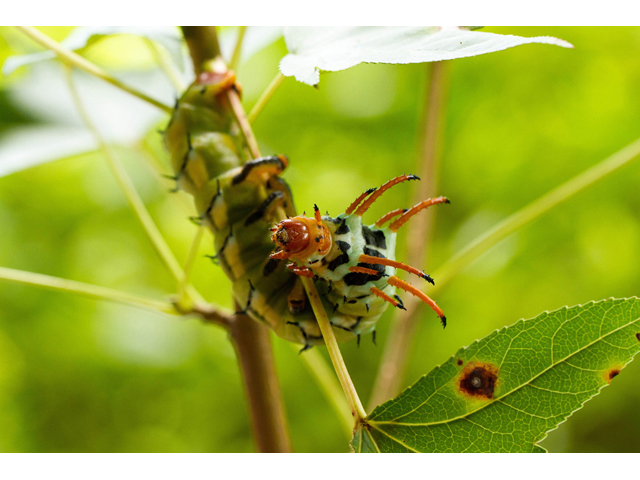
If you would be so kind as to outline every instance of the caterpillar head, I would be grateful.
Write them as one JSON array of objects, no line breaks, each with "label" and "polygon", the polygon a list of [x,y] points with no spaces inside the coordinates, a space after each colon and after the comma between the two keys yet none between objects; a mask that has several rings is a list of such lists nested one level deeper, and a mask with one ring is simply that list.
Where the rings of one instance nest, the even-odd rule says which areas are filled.
[{"label": "caterpillar head", "polygon": [[323,224],[318,211],[316,210],[315,218],[309,218],[304,215],[286,219],[281,221],[271,228],[272,233],[271,239],[277,246],[276,250],[271,256],[272,258],[285,259],[289,258],[305,262],[312,257],[323,256],[330,251],[332,244],[331,234]]}]

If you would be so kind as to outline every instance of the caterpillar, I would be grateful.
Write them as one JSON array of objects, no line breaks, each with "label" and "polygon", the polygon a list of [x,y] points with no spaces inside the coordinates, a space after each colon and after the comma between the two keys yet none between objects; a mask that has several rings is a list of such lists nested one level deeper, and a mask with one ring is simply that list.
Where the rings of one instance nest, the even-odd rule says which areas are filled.
[{"label": "caterpillar", "polygon": [[402,309],[404,305],[395,290],[400,289],[419,297],[435,311],[445,326],[446,320],[441,309],[421,291],[395,276],[396,269],[401,269],[434,283],[429,275],[395,260],[396,231],[412,216],[431,205],[449,202],[444,196],[427,200],[407,209],[400,209],[389,212],[372,225],[363,225],[362,216],[380,195],[396,184],[419,178],[413,175],[402,175],[377,188],[369,189],[357,198],[344,213],[334,217],[321,215],[314,205],[314,216],[296,215],[290,188],[280,176],[288,165],[287,156],[279,155],[251,159],[227,96],[228,89],[240,91],[232,71],[202,73],[177,101],[167,128],[163,133],[165,146],[170,154],[176,187],[193,196],[198,216],[193,220],[207,226],[214,234],[215,259],[231,282],[234,299],[244,313],[272,328],[279,337],[305,345],[302,351],[324,341],[298,275],[313,277],[337,339],[347,341],[375,331],[376,323],[389,304]]}]

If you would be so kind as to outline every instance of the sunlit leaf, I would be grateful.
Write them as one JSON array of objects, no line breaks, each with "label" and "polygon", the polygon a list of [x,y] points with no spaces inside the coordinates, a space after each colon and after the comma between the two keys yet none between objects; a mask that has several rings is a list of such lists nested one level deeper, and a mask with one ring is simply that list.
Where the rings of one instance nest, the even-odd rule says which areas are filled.
[{"label": "sunlit leaf", "polygon": [[368,416],[366,426],[359,428],[351,443],[357,452],[545,452],[538,444],[553,429],[608,384],[640,350],[640,302],[638,298],[604,300],[545,313],[497,331],[459,351],[448,361],[419,380],[398,397],[379,406]]},{"label": "sunlit leaf", "polygon": [[[176,65],[182,69],[184,62],[182,51],[183,43],[179,30],[175,27],[133,26],[93,26],[89,27],[77,27],[60,44],[73,51],[80,50],[110,36],[126,34],[149,39],[163,46],[171,56]],[[55,53],[51,51],[43,51],[31,54],[10,57],[3,63],[2,74],[8,75],[20,67],[56,57]]]},{"label": "sunlit leaf", "polygon": [[362,63],[385,63],[402,64],[438,61],[473,56],[503,50],[515,46],[532,43],[543,43],[572,48],[571,43],[552,37],[523,37],[475,31],[470,31],[466,28],[424,27],[287,27],[284,31],[285,40],[290,53],[283,58],[280,64],[280,69],[284,76],[294,76],[298,81],[315,86],[319,81],[320,71],[340,71]]}]

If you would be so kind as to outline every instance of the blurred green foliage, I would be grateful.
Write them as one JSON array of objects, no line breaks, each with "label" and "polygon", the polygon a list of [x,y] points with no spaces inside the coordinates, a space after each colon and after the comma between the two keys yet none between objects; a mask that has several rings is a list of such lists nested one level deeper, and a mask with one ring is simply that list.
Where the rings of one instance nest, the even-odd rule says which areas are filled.
[{"label": "blurred green foliage", "polygon": [[[0,451],[214,451],[247,452],[253,449],[245,402],[233,351],[222,330],[199,323],[2,282],[0,286]],[[576,45],[574,51],[537,44],[451,62],[439,194],[448,195],[453,204],[437,209],[436,231],[428,266],[431,271],[472,239],[503,218],[640,136],[640,28],[530,28],[486,28],[497,33],[558,36]],[[640,193],[640,165],[633,164],[577,196],[492,249],[439,293],[437,300],[450,321],[443,332],[435,316],[425,309],[406,385],[444,361],[460,347],[500,327],[547,310],[603,298],[632,296],[640,293]],[[323,75],[319,91],[288,78],[256,122],[254,130],[264,153],[287,153],[292,163],[285,176],[293,189],[298,210],[309,210],[314,203],[333,214],[341,213],[357,194],[398,174],[415,171],[419,139],[418,126],[423,104],[428,65],[363,65],[347,71]],[[156,256],[98,152],[61,160],[0,178],[0,265],[54,275],[160,298],[175,291],[175,285]],[[627,367],[608,388],[558,428],[543,444],[550,451],[640,451],[640,361]],[[347,439],[323,396],[290,347],[273,338],[295,451],[348,451]],[[182,194],[168,195],[170,183],[159,178],[147,160],[150,152],[167,164],[158,135],[151,132],[141,148],[117,150],[178,258],[184,259],[196,228],[187,220],[189,198]],[[367,401],[389,326],[390,310],[380,322],[377,348],[368,341],[343,345],[343,354],[361,397]],[[286,47],[280,40],[238,69],[246,106],[250,107],[275,74]],[[118,68],[152,68],[147,52],[113,39],[86,54],[118,73]],[[229,282],[204,255],[213,251],[208,237],[195,268],[194,283],[211,300],[230,307]],[[11,104],[9,90],[29,72],[19,71],[8,78],[0,77],[0,133],[13,126],[43,122],[40,118]],[[409,205],[411,185],[394,189],[372,207],[371,220],[390,209]],[[0,61],[33,48],[24,38],[7,28],[0,30]],[[65,38],[69,28],[44,30],[57,39]],[[420,239],[410,239],[408,248],[425,248]]]}]

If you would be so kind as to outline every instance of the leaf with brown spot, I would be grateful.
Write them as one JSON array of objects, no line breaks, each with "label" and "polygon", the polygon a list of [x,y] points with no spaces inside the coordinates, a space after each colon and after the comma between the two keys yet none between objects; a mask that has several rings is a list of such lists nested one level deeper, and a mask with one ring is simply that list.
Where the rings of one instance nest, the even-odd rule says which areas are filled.
[{"label": "leaf with brown spot", "polygon": [[538,444],[552,430],[606,386],[639,351],[640,302],[637,298],[605,300],[544,313],[530,320],[523,320],[497,331],[459,351],[445,363],[420,379],[398,397],[379,406],[367,417],[367,429],[356,429],[352,445],[357,452],[545,452]]}]

